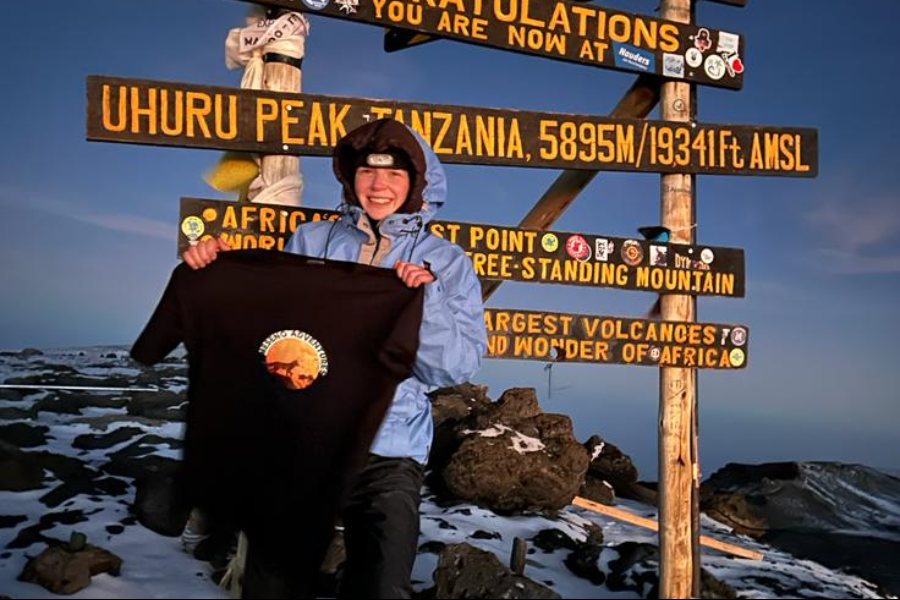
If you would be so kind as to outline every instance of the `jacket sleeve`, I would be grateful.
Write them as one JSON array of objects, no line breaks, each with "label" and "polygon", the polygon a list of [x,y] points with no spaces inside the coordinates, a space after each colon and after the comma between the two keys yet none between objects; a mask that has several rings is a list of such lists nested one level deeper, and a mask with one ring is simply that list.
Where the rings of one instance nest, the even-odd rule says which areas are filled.
[{"label": "jacket sleeve", "polygon": [[480,282],[476,276],[470,260],[460,249],[448,265],[437,274],[437,280],[425,286],[425,294],[423,316],[419,332],[419,347],[413,371],[416,378],[429,386],[447,386],[463,383],[478,371],[487,346],[487,338]]},{"label": "jacket sleeve", "polygon": [[301,232],[303,226],[301,226],[293,233],[284,249],[287,252],[300,255],[306,255],[306,252],[304,236]]}]

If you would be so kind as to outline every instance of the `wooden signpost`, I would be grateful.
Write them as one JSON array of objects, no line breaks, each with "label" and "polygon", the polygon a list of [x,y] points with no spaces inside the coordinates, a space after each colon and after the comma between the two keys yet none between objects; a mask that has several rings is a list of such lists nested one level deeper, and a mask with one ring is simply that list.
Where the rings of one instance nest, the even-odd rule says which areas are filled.
[{"label": "wooden signpost", "polygon": [[348,131],[373,119],[391,116],[415,128],[445,163],[665,173],[815,177],[818,169],[817,136],[816,129],[712,124],[681,123],[501,109],[302,94],[291,94],[155,81],[92,76],[88,78],[88,140],[280,154],[328,156],[337,140]]},{"label": "wooden signpost", "polygon": [[[733,248],[656,243],[641,240],[577,233],[529,230],[473,223],[438,221],[430,224],[430,231],[462,247],[471,258],[477,275],[482,279],[602,287],[662,293],[684,292],[710,296],[743,297],[745,290],[744,251]],[[330,210],[183,198],[181,204],[178,250],[180,254],[198,240],[222,237],[236,249],[284,249],[291,234],[303,223],[337,218],[339,213]]]},{"label": "wooden signpost", "polygon": [[355,22],[400,29],[498,49],[617,70],[645,73],[717,87],[740,89],[743,83],[743,39],[737,34],[565,0],[244,0]]},{"label": "wooden signpost", "polygon": [[[87,138],[96,141],[227,150],[286,156],[329,156],[336,141],[352,129],[376,118],[395,117],[420,133],[445,163],[566,169],[517,227],[443,221],[430,224],[431,231],[461,246],[471,258],[487,298],[504,281],[617,288],[661,294],[660,320],[497,308],[486,309],[490,358],[648,366],[660,368],[659,468],[660,472],[660,598],[685,598],[698,595],[699,559],[691,554],[691,540],[699,542],[699,522],[691,517],[692,494],[699,479],[696,419],[697,368],[739,370],[747,367],[748,328],[743,325],[696,322],[696,296],[745,296],[744,251],[697,244],[694,177],[698,174],[815,177],[818,172],[818,131],[807,128],[705,124],[696,122],[695,84],[737,89],[743,85],[744,38],[737,34],[694,25],[692,0],[662,0],[658,19],[565,0],[252,0],[260,4],[389,28],[386,38],[397,49],[443,38],[543,57],[638,73],[638,79],[609,117],[226,88],[179,83],[92,76],[87,81]],[[671,243],[547,230],[599,170],[662,173],[660,223],[671,231]],[[304,222],[338,218],[334,211],[184,198],[181,207],[179,252],[207,237],[223,237],[235,248],[283,248],[289,236]],[[661,120],[644,120],[659,100]],[[747,0],[708,0],[743,7]],[[576,505],[592,508],[590,501],[576,497]]]}]

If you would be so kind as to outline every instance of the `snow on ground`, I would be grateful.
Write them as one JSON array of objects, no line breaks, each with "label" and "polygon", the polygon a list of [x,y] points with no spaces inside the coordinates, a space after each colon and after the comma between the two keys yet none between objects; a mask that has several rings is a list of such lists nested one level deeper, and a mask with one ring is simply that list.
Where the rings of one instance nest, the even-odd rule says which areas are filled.
[{"label": "snow on ground", "polygon": [[[46,508],[38,499],[57,483],[52,481],[44,489],[25,492],[0,492],[0,516],[22,516],[26,518],[12,527],[0,528],[0,593],[15,598],[57,598],[41,587],[15,580],[28,559],[44,549],[42,542],[25,548],[7,548],[17,535],[46,514],[82,511],[88,520],[70,525],[58,524],[43,534],[66,540],[74,530],[86,534],[90,542],[110,550],[124,560],[121,576],[96,575],[91,586],[69,598],[225,598],[225,594],[210,580],[210,567],[182,552],[178,539],[162,537],[133,522],[129,510],[135,487],[120,497],[78,495],[55,509]],[[614,547],[626,541],[656,544],[656,533],[575,507],[552,515],[502,516],[470,504],[442,506],[426,491],[422,507],[421,549],[413,573],[414,588],[421,590],[431,586],[438,555],[429,550],[437,543],[468,543],[496,554],[507,565],[515,537],[529,540],[544,529],[558,529],[577,541],[585,541],[589,522],[602,526],[605,546],[598,561],[602,571],[609,572],[608,564],[619,556]],[[704,549],[703,567],[748,598],[823,597],[838,598],[879,598],[875,587],[862,579],[798,559],[744,537],[736,538],[725,526],[704,518],[704,534],[764,552],[763,561],[740,559]],[[131,377],[139,375],[122,348],[101,347],[72,350],[57,350],[26,358],[5,354],[0,357],[0,380],[51,371],[46,365],[63,364],[96,378],[112,375]],[[78,422],[83,416],[126,415],[126,409],[88,409],[81,416],[40,412],[36,421],[16,420],[50,427],[47,445],[27,451],[44,450],[77,458],[96,470],[111,454],[133,442],[137,437],[107,449],[83,451],[70,446],[78,435],[97,432],[88,423]],[[554,589],[565,598],[639,598],[635,592],[614,592],[573,575],[564,564],[568,549],[545,552],[531,544],[524,574]],[[126,420],[109,425],[106,432],[128,425],[165,438],[180,438],[183,427],[179,422],[155,426]],[[0,406],[27,408],[45,394],[32,393],[23,401],[4,401]],[[655,517],[654,510],[636,503],[622,501],[621,506],[642,516]],[[157,447],[157,454],[177,459],[178,452],[163,444]],[[173,378],[169,391],[183,390],[183,381]],[[1,426],[14,421],[0,421]]]}]

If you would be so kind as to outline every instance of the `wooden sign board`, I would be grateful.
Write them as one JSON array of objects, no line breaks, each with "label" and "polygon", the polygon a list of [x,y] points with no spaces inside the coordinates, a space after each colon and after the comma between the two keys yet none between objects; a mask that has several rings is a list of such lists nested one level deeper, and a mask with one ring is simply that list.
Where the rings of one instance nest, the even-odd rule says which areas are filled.
[{"label": "wooden sign board", "polygon": [[392,116],[419,132],[443,162],[488,165],[644,172],[815,177],[818,167],[817,129],[697,124],[417,103],[304,94],[292,94],[164,82],[91,76],[87,81],[87,136],[88,140],[280,154],[318,156],[330,155],[335,142],[349,131],[373,119]]},{"label": "wooden sign board", "polygon": [[748,330],[745,326],[684,322],[676,322],[510,309],[485,309],[489,348],[486,357],[554,362],[569,362],[714,369],[743,369],[747,364]]},{"label": "wooden sign board", "polygon": [[738,7],[746,7],[747,0],[707,0],[707,1],[715,3],[725,4]]},{"label": "wooden sign board", "polygon": [[[674,293],[734,297],[743,297],[745,293],[744,252],[740,249],[655,243],[634,239],[561,232],[546,232],[480,224],[439,221],[429,224],[432,232],[460,246],[472,260],[476,273],[481,279],[614,288],[659,293]],[[200,239],[223,236],[236,249],[264,248],[282,250],[296,227],[303,223],[337,218],[338,213],[325,210],[272,205],[182,198],[178,254]]]},{"label": "wooden sign board", "polygon": [[401,29],[509,51],[617,70],[653,74],[677,80],[739,90],[743,84],[743,39],[737,34],[628,13],[594,5],[561,0],[244,0],[350,21]]}]

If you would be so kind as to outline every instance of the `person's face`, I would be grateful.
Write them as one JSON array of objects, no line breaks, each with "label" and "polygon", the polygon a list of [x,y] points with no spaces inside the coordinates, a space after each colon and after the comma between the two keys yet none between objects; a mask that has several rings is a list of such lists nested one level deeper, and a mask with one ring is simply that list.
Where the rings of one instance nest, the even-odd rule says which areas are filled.
[{"label": "person's face", "polygon": [[409,174],[405,169],[383,168],[377,168],[362,166],[356,169],[354,184],[355,193],[363,209],[370,218],[379,221],[397,212],[406,202],[410,187],[410,179]]}]

